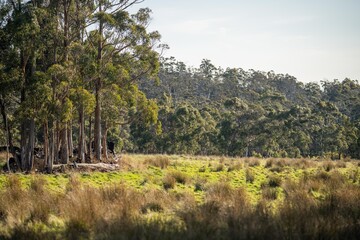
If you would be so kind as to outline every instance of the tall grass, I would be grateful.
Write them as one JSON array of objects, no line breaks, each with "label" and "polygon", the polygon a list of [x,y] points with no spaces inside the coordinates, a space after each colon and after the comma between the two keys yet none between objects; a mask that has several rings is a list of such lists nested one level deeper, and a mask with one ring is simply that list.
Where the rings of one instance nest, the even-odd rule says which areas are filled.
[{"label": "tall grass", "polygon": [[[311,168],[298,178],[284,180],[280,174],[270,172],[261,189],[259,198],[254,201],[246,187],[234,187],[229,180],[210,181],[203,176],[194,178],[179,171],[163,170],[168,173],[162,179],[164,185],[157,188],[144,188],[140,190],[121,184],[114,184],[104,187],[95,188],[80,181],[79,175],[70,175],[68,184],[63,192],[50,192],[47,188],[47,181],[40,175],[35,175],[27,186],[23,186],[18,175],[9,175],[5,185],[0,191],[0,239],[357,239],[360,233],[360,194],[358,170],[356,165],[348,175],[342,173],[336,163],[328,172],[327,163],[319,162],[318,168]],[[256,165],[241,171],[241,175],[245,172],[247,182],[254,182],[251,187],[255,186],[262,177],[255,175],[259,169],[270,169],[277,166],[285,169],[297,165],[302,168],[308,164],[301,160],[287,160],[283,163],[272,160],[255,170]],[[188,190],[180,192],[173,186],[180,185]],[[205,197],[200,201],[194,197],[200,192]],[[235,174],[224,170],[224,174]],[[164,187],[169,181],[170,187]]]}]

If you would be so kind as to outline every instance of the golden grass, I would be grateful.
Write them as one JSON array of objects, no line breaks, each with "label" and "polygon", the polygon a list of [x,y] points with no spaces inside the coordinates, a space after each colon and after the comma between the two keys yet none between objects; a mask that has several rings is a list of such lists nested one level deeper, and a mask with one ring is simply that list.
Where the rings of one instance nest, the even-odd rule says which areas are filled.
[{"label": "golden grass", "polygon": [[[47,176],[36,175],[32,176],[28,185],[24,187],[21,175],[9,174],[0,191],[0,239],[231,239],[356,239],[360,232],[359,220],[360,216],[360,176],[358,162],[350,162],[340,161],[332,162],[303,159],[235,159],[204,157],[200,158],[184,159],[178,156],[146,156],[126,155],[120,161],[125,167],[118,173],[108,173],[117,176],[122,174],[137,182],[137,172],[146,171],[147,180],[141,188],[131,187],[125,181],[96,186],[84,182],[83,175],[76,173],[69,174],[67,184],[63,192],[48,191]],[[214,171],[220,164],[224,168],[220,171]],[[84,176],[90,180],[94,173]],[[202,200],[197,199],[199,195],[203,196]],[[241,183],[234,184],[234,179]],[[275,168],[279,171],[270,171]]]}]

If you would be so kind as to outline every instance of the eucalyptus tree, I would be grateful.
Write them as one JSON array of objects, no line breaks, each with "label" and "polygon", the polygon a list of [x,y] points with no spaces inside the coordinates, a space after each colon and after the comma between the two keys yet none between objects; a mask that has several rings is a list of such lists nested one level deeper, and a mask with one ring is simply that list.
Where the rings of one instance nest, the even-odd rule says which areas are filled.
[{"label": "eucalyptus tree", "polygon": [[143,1],[137,0],[102,0],[95,2],[96,9],[94,15],[94,19],[98,29],[91,33],[94,37],[91,44],[97,49],[97,55],[96,60],[97,72],[95,82],[95,124],[94,128],[95,146],[95,158],[101,161],[101,140],[102,136],[101,131],[101,112],[102,92],[110,78],[115,78],[119,81],[123,81],[127,83],[132,84],[141,77],[146,75],[155,77],[159,67],[158,60],[158,53],[154,51],[157,45],[161,35],[157,32],[147,32],[147,27],[150,20],[150,9],[141,9],[136,13],[131,15],[127,10],[130,7]]},{"label": "eucalyptus tree", "polygon": [[21,162],[20,166],[22,170],[27,171],[31,170],[33,163],[33,152],[35,141],[35,117],[32,111],[33,108],[24,111],[30,93],[29,88],[35,83],[34,75],[37,63],[36,61],[37,55],[41,53],[41,44],[40,40],[41,22],[43,20],[42,9],[42,5],[35,1],[28,2],[16,1],[11,0],[6,2],[2,1],[1,10],[2,17],[1,30],[3,36],[9,41],[4,41],[6,49],[2,49],[2,53],[8,51],[12,51],[12,58],[5,63],[5,68],[9,68],[18,73],[18,77],[15,83],[19,88],[14,94],[14,99],[18,98],[20,105],[17,115],[21,122],[20,131],[21,139],[20,143],[21,153]]}]

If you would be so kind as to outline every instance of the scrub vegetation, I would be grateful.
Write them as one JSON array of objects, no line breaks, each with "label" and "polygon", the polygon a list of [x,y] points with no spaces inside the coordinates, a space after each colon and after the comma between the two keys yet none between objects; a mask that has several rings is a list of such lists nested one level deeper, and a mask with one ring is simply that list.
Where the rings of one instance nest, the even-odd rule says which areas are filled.
[{"label": "scrub vegetation", "polygon": [[359,164],[355,161],[329,161],[317,159],[265,159],[152,155],[124,155],[121,160],[121,170],[112,172],[72,172],[48,175],[35,174],[31,175],[16,174],[0,175],[0,239],[193,239],[262,239],[266,238],[281,239],[355,239],[360,232],[360,183]]}]

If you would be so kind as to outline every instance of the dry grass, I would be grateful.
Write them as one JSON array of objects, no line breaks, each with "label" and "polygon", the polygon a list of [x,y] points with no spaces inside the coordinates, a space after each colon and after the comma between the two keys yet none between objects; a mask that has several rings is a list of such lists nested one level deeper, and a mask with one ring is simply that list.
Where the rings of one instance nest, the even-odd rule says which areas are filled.
[{"label": "dry grass", "polygon": [[167,168],[170,163],[168,156],[164,155],[153,155],[155,156],[150,156],[145,159],[144,163],[150,165],[163,169]]},{"label": "dry grass", "polygon": [[243,163],[239,161],[234,161],[230,163],[228,168],[228,172],[241,170],[243,167]]},{"label": "dry grass", "polygon": [[278,196],[278,193],[276,189],[274,188],[268,187],[264,187],[262,190],[262,198],[265,200],[276,200]]},{"label": "dry grass", "polygon": [[221,163],[217,164],[217,165],[213,167],[212,171],[215,172],[219,172],[223,171],[225,167],[223,163]]},{"label": "dry grass", "polygon": [[246,182],[251,183],[253,183],[255,179],[255,175],[253,171],[251,169],[247,168],[245,171],[245,174]]},{"label": "dry grass", "polygon": [[248,158],[244,160],[246,164],[250,167],[255,167],[260,165],[260,160],[257,158]]},{"label": "dry grass", "polygon": [[[167,191],[162,188],[146,188],[138,190],[119,183],[97,188],[81,183],[79,174],[70,174],[68,185],[63,193],[48,192],[44,177],[35,174],[27,188],[22,187],[19,175],[8,175],[6,183],[0,193],[0,239],[357,239],[360,232],[360,207],[359,168],[352,163],[346,163],[352,166],[348,174],[344,174],[336,162],[328,171],[328,162],[309,163],[304,159],[279,161],[275,159],[262,162],[259,168],[247,166],[245,170],[246,182],[256,182],[256,184],[245,184],[247,188],[233,186],[230,180],[208,179],[203,176],[193,177],[177,170],[165,169],[165,177],[160,177],[160,182]],[[299,178],[283,180],[283,174],[272,173],[265,179],[256,201],[250,196],[247,187],[254,187],[263,176],[256,176],[257,172],[277,167],[284,169],[295,166],[302,167],[315,165],[319,167],[306,170]],[[143,158],[129,161],[130,168],[146,168],[149,163]],[[184,187],[187,191],[169,190],[176,186]],[[203,202],[195,198],[195,194],[203,194]],[[235,176],[241,173],[225,172],[221,174]],[[201,164],[195,168],[196,175]],[[225,160],[222,164],[231,167]],[[204,174],[219,174],[208,172]]]}]

